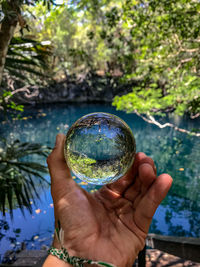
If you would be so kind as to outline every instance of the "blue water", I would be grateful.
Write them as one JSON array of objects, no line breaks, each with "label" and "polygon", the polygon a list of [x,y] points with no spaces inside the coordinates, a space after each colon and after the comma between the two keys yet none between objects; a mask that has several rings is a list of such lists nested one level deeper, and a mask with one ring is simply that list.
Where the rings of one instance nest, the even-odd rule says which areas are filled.
[{"label": "blue water", "polygon": [[[119,112],[109,105],[96,104],[84,105],[76,104],[78,105],[55,105],[31,108],[27,108],[23,116],[22,120],[17,120],[5,122],[1,121],[0,135],[3,135],[9,139],[18,139],[22,141],[37,142],[53,147],[57,132],[66,133],[69,126],[73,124],[77,119],[86,114],[99,111],[115,114],[120,117],[129,125],[132,130],[136,140],[137,151],[142,151],[153,158],[157,166],[158,174],[165,172],[169,173],[174,179],[173,185],[167,197],[162,204],[157,210],[151,225],[150,232],[158,233],[166,235],[187,236],[200,237],[200,166],[199,162],[200,156],[200,138],[191,136],[175,131],[170,128],[161,129],[156,126],[147,123],[134,114],[127,114],[123,112]],[[33,214],[29,214],[27,210],[24,217],[19,209],[14,209],[14,221],[10,220],[9,212],[6,214],[6,218],[0,217],[0,220],[6,221],[8,225],[7,227],[0,224],[0,255],[2,256],[6,250],[20,246],[21,242],[25,242],[28,249],[38,249],[44,246],[49,246],[51,242],[54,229],[53,214],[53,202],[50,193],[50,189],[47,188],[40,191],[41,198],[33,208]],[[189,130],[200,127],[200,120],[191,120],[186,118],[174,117],[169,117],[161,119],[164,122],[168,121],[176,123],[179,127],[184,127]],[[92,185],[80,185],[89,191],[96,188]],[[49,174],[44,177],[49,180]],[[76,183],[81,183],[78,179]]]}]

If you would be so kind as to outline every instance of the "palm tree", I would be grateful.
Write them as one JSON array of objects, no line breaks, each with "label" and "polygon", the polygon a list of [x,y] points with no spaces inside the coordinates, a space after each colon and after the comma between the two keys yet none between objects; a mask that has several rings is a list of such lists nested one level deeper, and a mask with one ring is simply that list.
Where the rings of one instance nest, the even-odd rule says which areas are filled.
[{"label": "palm tree", "polygon": [[30,76],[47,76],[48,70],[48,65],[49,59],[52,54],[52,49],[51,42],[39,42],[31,39],[19,37],[13,37],[9,46],[7,54],[6,61],[4,69],[4,74],[6,71],[13,80],[20,80],[21,84],[24,81],[29,81]]},{"label": "palm tree", "polygon": [[[10,211],[11,219],[13,216],[14,201],[17,203],[16,207],[19,207],[24,215],[24,206],[28,209],[31,214],[32,210],[31,202],[35,203],[35,197],[39,198],[37,186],[44,187],[44,184],[49,185],[49,182],[44,178],[42,174],[47,172],[47,168],[44,165],[33,160],[33,155],[42,156],[46,157],[49,151],[49,148],[40,144],[31,144],[26,142],[22,143],[18,140],[16,140],[8,144],[5,139],[1,139],[0,146],[0,207],[0,211],[2,211],[5,217],[6,207],[8,206]],[[37,176],[37,180],[33,179]]]},{"label": "palm tree", "polygon": [[[7,51],[8,53],[8,48],[14,34],[16,28],[18,24],[21,28],[22,32],[24,30],[23,29],[28,27],[26,22],[21,12],[23,5],[29,6],[27,5],[34,5],[41,0],[30,1],[28,0],[0,0],[0,6],[2,10],[0,11],[2,20],[0,22],[1,29],[0,34],[0,85],[2,80],[4,67],[5,66]],[[51,5],[55,4],[53,0],[43,0],[43,3],[48,6],[49,9]]]}]

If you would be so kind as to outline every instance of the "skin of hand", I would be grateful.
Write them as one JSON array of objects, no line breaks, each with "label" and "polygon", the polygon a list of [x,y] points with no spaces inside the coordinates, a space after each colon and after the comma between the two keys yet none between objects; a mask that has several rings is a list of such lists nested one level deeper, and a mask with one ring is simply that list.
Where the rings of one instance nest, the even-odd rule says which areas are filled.
[{"label": "skin of hand", "polygon": [[[78,185],[72,178],[68,167],[64,158],[64,148],[65,136],[59,133],[56,138],[56,143],[54,148],[47,160],[51,178],[51,192],[54,204],[55,221],[59,220],[64,231],[64,246],[68,251],[70,256],[77,256],[88,259],[105,261],[120,267],[127,267],[132,266],[139,252],[145,246],[145,241],[152,218],[158,206],[165,197],[171,186],[172,182],[172,178],[167,174],[162,174],[156,177],[156,169],[153,160],[141,152],[137,153],[133,164],[127,174],[114,183],[102,186],[99,190],[92,194],[87,192]],[[49,255],[43,267],[56,266],[70,266],[53,256]],[[52,246],[60,248],[55,238]]]}]

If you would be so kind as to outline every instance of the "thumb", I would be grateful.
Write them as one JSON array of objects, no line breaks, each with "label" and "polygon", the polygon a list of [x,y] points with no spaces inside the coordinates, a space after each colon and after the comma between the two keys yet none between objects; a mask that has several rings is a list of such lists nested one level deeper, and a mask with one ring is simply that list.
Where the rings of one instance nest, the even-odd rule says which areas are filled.
[{"label": "thumb", "polygon": [[63,134],[58,134],[56,137],[55,147],[54,148],[50,154],[47,159],[47,162],[51,178],[51,183],[53,188],[55,186],[53,185],[65,183],[70,180],[72,180],[69,168],[65,160],[64,155],[64,151],[65,135]]}]

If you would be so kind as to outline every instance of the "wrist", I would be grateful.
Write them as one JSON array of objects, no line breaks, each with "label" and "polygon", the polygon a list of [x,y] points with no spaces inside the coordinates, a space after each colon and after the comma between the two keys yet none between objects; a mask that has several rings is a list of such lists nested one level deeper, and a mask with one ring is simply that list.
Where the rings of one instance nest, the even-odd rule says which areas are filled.
[{"label": "wrist", "polygon": [[[42,267],[51,267],[55,266],[52,264],[57,264],[60,266],[58,267],[80,266],[95,266],[97,265],[111,267],[116,267],[116,266],[110,263],[106,262],[89,259],[73,256],[71,258],[67,250],[63,247],[60,249],[53,247],[51,247],[48,252],[51,256],[56,257],[60,260],[53,259],[52,257],[47,259],[46,263],[47,264]],[[61,265],[60,261],[61,259],[62,263]],[[66,263],[70,263],[68,264],[66,266]],[[64,264],[63,262],[64,260]]]},{"label": "wrist", "polygon": [[50,254],[46,259],[43,265],[43,267],[53,267],[57,266],[62,267],[72,267],[72,265],[63,261],[55,256],[54,256]]},{"label": "wrist", "polygon": [[[68,244],[64,243],[64,232],[62,228],[61,228],[59,224],[57,228],[56,228],[53,242],[52,246],[49,250],[48,252],[51,256],[51,257],[47,259],[47,263],[52,261],[54,264],[58,264],[60,266],[58,267],[81,266],[88,266],[88,264],[91,266],[98,265],[111,267],[115,267],[114,265],[106,262],[91,259],[87,259],[89,258],[82,255],[77,255],[76,253],[71,247],[69,243]],[[53,267],[53,265],[45,265],[42,267]],[[55,256],[55,259],[51,258]],[[59,262],[61,261],[62,263]]]}]

